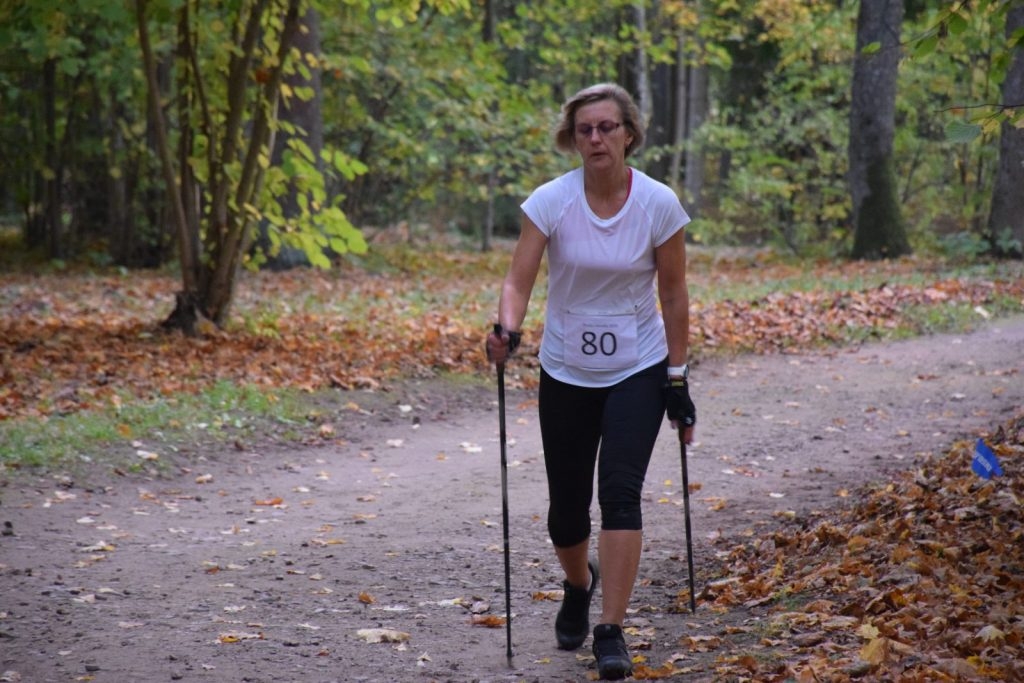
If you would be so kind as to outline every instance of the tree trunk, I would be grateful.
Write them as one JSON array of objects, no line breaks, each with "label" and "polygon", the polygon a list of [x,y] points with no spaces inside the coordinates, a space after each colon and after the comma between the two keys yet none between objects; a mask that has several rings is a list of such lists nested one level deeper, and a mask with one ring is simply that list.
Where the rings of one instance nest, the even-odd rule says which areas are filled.
[{"label": "tree trunk", "polygon": [[[201,261],[200,235],[201,213],[200,206],[201,188],[197,180],[190,160],[195,136],[192,126],[181,125],[178,131],[178,163],[180,203],[184,214],[186,240],[180,247],[189,251],[187,258],[183,258],[182,263],[191,263],[197,270]],[[179,10],[177,30],[178,35],[177,54],[178,71],[176,81],[177,94],[176,103],[178,121],[190,121],[193,100],[196,96],[190,86],[190,74],[196,67],[194,58],[196,47],[193,43],[190,12],[191,3],[185,1]],[[192,275],[197,283],[201,281],[200,273],[196,272]]]},{"label": "tree trunk", "polygon": [[641,37],[641,41],[636,50],[635,71],[639,103],[638,102],[641,119],[645,128],[649,127],[652,119],[653,105],[647,52],[642,42],[647,34],[646,3],[637,1],[634,5],[634,12],[637,34]]},{"label": "tree trunk", "polygon": [[[244,149],[235,146],[236,134],[241,130],[247,108],[245,80],[253,64],[262,20],[266,11],[266,3],[260,0],[253,9],[238,58],[229,66],[229,125],[225,126],[223,158],[229,163],[238,155],[242,156],[240,175],[236,183],[225,176],[211,198],[211,218],[213,222],[206,230],[208,244],[205,253],[210,256],[211,268],[204,268],[201,274],[199,303],[201,311],[218,326],[224,325],[228,318],[243,254],[249,249],[253,240],[251,217],[246,210],[262,190],[263,174],[262,159],[273,146],[274,123],[279,115],[280,96],[285,65],[299,29],[300,17],[299,12],[300,0],[289,0],[282,19],[275,64],[263,85]],[[241,88],[235,83],[235,79],[242,80]]]},{"label": "tree trunk", "polygon": [[[293,135],[301,138],[316,157],[318,166],[322,171],[321,153],[323,149],[322,95],[321,68],[311,66],[309,56],[313,57],[318,63],[321,58],[319,14],[310,7],[301,20],[302,29],[295,36],[294,45],[302,56],[302,60],[308,69],[311,76],[307,79],[297,72],[288,76],[285,82],[293,88],[307,87],[312,88],[314,95],[310,100],[304,100],[294,97],[281,103],[280,120],[295,125],[298,132]],[[283,244],[278,254],[268,254],[268,267],[278,270],[311,265],[304,250]],[[285,219],[298,216],[301,210],[297,198],[298,190],[293,186],[287,195],[280,199]],[[279,165],[291,134],[283,130],[276,133],[272,165]],[[269,246],[265,236],[268,225],[262,225],[261,230],[264,234],[263,244]]]},{"label": "tree trunk", "polygon": [[698,139],[698,132],[706,120],[708,108],[708,67],[701,63],[690,67],[687,122],[687,151],[685,165],[685,196],[687,203],[687,212],[693,219],[698,216],[701,209],[704,184],[706,156],[704,146]]},{"label": "tree trunk", "polygon": [[672,99],[675,103],[673,120],[671,145],[673,150],[671,155],[668,178],[670,185],[678,190],[681,185],[681,175],[683,166],[684,150],[684,145],[687,138],[688,94],[688,78],[689,70],[686,64],[686,54],[687,34],[685,30],[680,28],[677,33],[677,43],[675,64],[673,70],[675,74]]},{"label": "tree trunk", "polygon": [[[487,181],[487,194],[484,220],[481,233],[481,251],[485,253],[491,251],[495,228],[496,218],[496,194],[498,179],[497,161],[492,161],[492,165],[488,172]],[[484,0],[484,17],[482,25],[482,39],[484,43],[490,44],[496,39],[497,13],[496,0]],[[493,103],[491,109],[497,115],[497,103]]]},{"label": "tree trunk", "polygon": [[496,167],[492,165],[487,177],[487,197],[485,211],[485,218],[482,232],[481,251],[486,253],[492,249],[493,238],[496,219],[496,200],[497,184],[498,180]]},{"label": "tree trunk", "polygon": [[166,186],[166,193],[173,215],[179,242],[179,248],[185,295],[194,295],[197,290],[195,275],[196,266],[191,259],[192,252],[189,246],[188,225],[178,189],[177,173],[171,153],[170,144],[160,102],[160,92],[155,59],[151,46],[146,15],[146,0],[136,0],[136,8],[139,27],[139,37],[145,71],[150,119],[153,125],[156,141],[156,146]]},{"label": "tree trunk", "polygon": [[63,254],[63,210],[62,181],[63,171],[58,148],[56,118],[57,85],[56,80],[56,63],[54,59],[48,59],[44,66],[43,80],[45,153],[44,188],[43,224],[45,228],[45,242],[47,254],[50,258],[61,258]]},{"label": "tree trunk", "polygon": [[109,131],[109,146],[107,150],[108,168],[117,169],[118,173],[105,173],[107,201],[107,212],[109,219],[108,233],[111,237],[110,252],[113,261],[118,264],[128,266],[134,265],[133,260],[136,237],[134,228],[135,224],[129,210],[127,177],[125,171],[126,146],[121,124],[123,109],[117,102],[116,97],[112,94],[107,127]]},{"label": "tree trunk", "polygon": [[136,5],[139,39],[146,81],[150,120],[153,126],[156,140],[156,147],[161,164],[167,199],[171,208],[178,238],[179,252],[184,289],[177,296],[178,305],[165,324],[178,327],[194,335],[194,321],[201,312],[195,307],[198,300],[198,283],[196,279],[197,264],[191,260],[192,252],[189,245],[190,238],[187,221],[178,186],[177,174],[161,106],[156,64],[149,36],[146,8],[146,0],[136,0]]},{"label": "tree trunk", "polygon": [[[46,243],[46,217],[45,212],[47,187],[41,164],[28,162],[25,166],[27,197],[24,208],[24,227],[23,231],[25,244],[30,249],[44,248]],[[46,137],[44,121],[38,109],[38,102],[33,101],[23,106],[18,114],[29,123],[29,136],[32,149],[37,149],[41,144],[45,145]],[[21,81],[22,87],[29,88],[36,81],[37,75],[29,71]]]},{"label": "tree trunk", "polygon": [[[988,227],[994,253],[1003,256],[1024,257],[1024,128],[1016,127],[1012,122],[1004,121],[1001,127],[999,157]],[[1012,54],[1011,61],[1002,88],[1002,101],[1005,106],[1024,104],[1024,47],[1018,45]],[[1018,6],[1008,11],[1005,32],[1007,39],[1024,27],[1024,7]]]},{"label": "tree trunk", "polygon": [[[852,223],[854,227],[853,259],[875,259],[897,257],[911,252],[899,206],[893,156],[896,86],[900,54],[900,35],[904,9],[903,0],[862,0],[857,21],[856,52],[852,84],[849,144],[849,180],[852,202]],[[876,44],[878,49],[865,54],[864,48]]]}]

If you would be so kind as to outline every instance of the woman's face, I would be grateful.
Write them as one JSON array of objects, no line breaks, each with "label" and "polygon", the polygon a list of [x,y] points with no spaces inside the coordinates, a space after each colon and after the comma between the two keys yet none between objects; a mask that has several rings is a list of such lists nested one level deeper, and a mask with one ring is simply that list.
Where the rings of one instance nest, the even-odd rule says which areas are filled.
[{"label": "woman's face", "polygon": [[623,163],[625,158],[625,149],[633,139],[623,124],[622,114],[615,100],[607,99],[583,105],[576,111],[574,139],[576,147],[585,166],[595,170],[610,168]]}]

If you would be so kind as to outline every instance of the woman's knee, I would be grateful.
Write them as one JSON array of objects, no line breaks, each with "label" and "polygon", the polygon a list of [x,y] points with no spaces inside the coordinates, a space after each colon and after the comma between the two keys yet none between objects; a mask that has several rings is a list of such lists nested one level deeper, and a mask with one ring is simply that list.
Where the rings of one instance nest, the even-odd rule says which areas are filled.
[{"label": "woman's knee", "polygon": [[604,502],[600,503],[601,513],[601,530],[642,530],[642,511],[640,501],[619,502]]},{"label": "woman's knee", "polygon": [[573,520],[562,516],[549,516],[548,523],[548,530],[551,541],[557,547],[572,547],[589,538],[591,531],[591,525],[589,516],[584,520],[577,519]]}]

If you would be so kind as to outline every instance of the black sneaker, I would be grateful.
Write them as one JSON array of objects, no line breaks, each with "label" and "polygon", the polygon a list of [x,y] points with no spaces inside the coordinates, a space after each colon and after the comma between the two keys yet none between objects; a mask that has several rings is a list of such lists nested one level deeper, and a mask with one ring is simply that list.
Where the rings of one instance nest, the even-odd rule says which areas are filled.
[{"label": "black sneaker", "polygon": [[555,621],[556,638],[560,649],[573,650],[581,646],[589,633],[589,609],[591,601],[599,580],[599,574],[597,566],[592,562],[588,562],[591,578],[589,590],[572,586],[568,581],[563,581],[564,597]]},{"label": "black sneaker", "polygon": [[599,624],[594,628],[593,651],[597,664],[599,679],[610,680],[621,680],[632,673],[632,663],[626,645],[621,627],[614,624]]}]

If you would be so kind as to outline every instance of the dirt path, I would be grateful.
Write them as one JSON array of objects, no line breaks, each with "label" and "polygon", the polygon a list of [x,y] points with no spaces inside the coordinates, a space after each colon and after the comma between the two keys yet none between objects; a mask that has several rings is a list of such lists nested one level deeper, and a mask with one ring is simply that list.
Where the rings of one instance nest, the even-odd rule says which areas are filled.
[{"label": "dirt path", "polygon": [[[585,681],[595,676],[588,643],[576,654],[556,650],[552,630],[557,604],[541,597],[560,588],[560,575],[546,539],[543,468],[532,392],[512,392],[508,400],[509,482],[512,548],[513,667],[505,659],[505,629],[471,625],[471,608],[490,615],[504,613],[500,478],[494,390],[433,384],[405,387],[391,394],[353,394],[333,425],[344,442],[329,448],[249,449],[198,457],[187,474],[160,480],[121,478],[91,484],[7,473],[0,489],[0,521],[10,523],[0,541],[0,681],[246,681]],[[690,448],[691,506],[699,584],[718,577],[715,555],[741,536],[760,533],[786,511],[799,516],[845,503],[843,492],[911,465],[915,455],[938,451],[955,440],[995,426],[1024,404],[1024,318],[994,323],[971,335],[937,336],[840,352],[706,361],[693,372],[700,441]],[[692,653],[678,642],[683,635],[720,635],[726,624],[757,618],[743,609],[725,613],[702,606],[694,616],[674,610],[686,580],[678,440],[666,427],[659,440],[645,494],[646,545],[628,638],[654,667],[673,657],[691,674],[673,680],[714,680],[714,653]],[[409,636],[403,643],[369,643],[361,629],[386,629]]]}]

